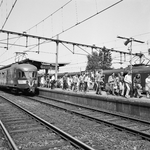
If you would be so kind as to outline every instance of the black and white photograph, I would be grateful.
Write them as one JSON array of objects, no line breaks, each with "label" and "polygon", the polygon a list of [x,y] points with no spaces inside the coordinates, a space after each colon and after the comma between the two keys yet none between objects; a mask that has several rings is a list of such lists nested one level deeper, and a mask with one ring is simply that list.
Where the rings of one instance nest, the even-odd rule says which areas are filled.
[{"label": "black and white photograph", "polygon": [[0,0],[0,150],[150,150],[150,0]]}]

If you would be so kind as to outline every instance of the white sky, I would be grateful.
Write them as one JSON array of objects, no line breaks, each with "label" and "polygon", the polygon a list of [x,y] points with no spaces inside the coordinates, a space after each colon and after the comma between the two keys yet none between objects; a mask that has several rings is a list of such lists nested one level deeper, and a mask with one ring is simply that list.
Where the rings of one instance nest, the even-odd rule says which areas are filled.
[{"label": "white sky", "polygon": [[[59,39],[68,41],[81,43],[91,45],[95,44],[95,45],[100,47],[113,48],[120,51],[124,51],[128,52],[128,47],[124,45],[124,40],[116,38],[117,36],[132,37],[138,40],[144,41],[144,44],[137,43],[133,43],[132,49],[133,53],[141,52],[145,54],[146,57],[150,59],[150,57],[147,52],[150,47],[150,0],[123,0],[122,2],[111,8],[101,13],[79,25],[59,35]],[[47,19],[43,21],[45,18],[60,8],[70,0],[18,0],[3,29],[16,32],[21,32],[25,31],[29,34],[51,38],[57,34],[96,13],[115,3],[120,0],[73,0],[67,5],[56,13]],[[70,65],[66,66],[59,70],[62,72],[69,71],[80,71],[85,69],[86,64],[87,60],[86,57],[87,53],[78,48],[75,48],[75,52],[79,53],[84,55],[77,55],[73,54],[67,49],[63,45],[59,44],[59,62],[70,62]],[[7,45],[2,43],[2,41],[6,43],[7,35],[0,32],[0,65],[6,65],[14,62],[15,52],[22,52],[26,50],[37,51],[38,47],[32,49],[23,47],[15,46],[9,46],[9,50],[4,49]],[[27,56],[28,58],[32,58],[43,61],[55,61],[56,44],[52,42],[40,45],[40,54],[29,52]],[[0,0],[0,27],[1,29],[13,5],[16,0]],[[123,67],[129,65],[129,56],[126,56],[126,59],[123,58],[125,64],[121,65],[118,63],[120,57],[119,53],[112,53],[113,61],[113,67]],[[17,38],[9,40],[9,43],[14,43],[20,45],[25,45],[27,40],[23,37],[19,39]],[[29,39],[28,45],[37,44],[38,40]],[[91,53],[91,49],[83,48],[90,53]],[[73,50],[72,46],[66,45],[69,49]],[[15,35],[10,35],[10,38],[18,36]],[[35,25],[41,21],[42,21],[43,22],[36,26]],[[34,26],[31,30],[27,30]],[[138,58],[134,58],[133,62]]]}]

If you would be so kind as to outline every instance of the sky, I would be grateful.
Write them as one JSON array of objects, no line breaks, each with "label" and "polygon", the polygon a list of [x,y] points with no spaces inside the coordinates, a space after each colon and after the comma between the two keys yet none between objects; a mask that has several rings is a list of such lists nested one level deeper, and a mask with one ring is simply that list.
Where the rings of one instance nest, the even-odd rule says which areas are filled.
[{"label": "sky", "polygon": [[[94,45],[101,47],[112,48],[119,51],[129,52],[128,47],[124,45],[125,40],[116,37],[119,36],[130,38],[130,37],[144,42],[143,44],[135,42],[132,43],[132,53],[143,53],[145,57],[141,60],[146,63],[147,63],[150,58],[148,54],[148,50],[150,47],[150,0],[96,0],[44,0],[0,0],[0,29],[11,31],[21,33],[25,32],[28,34],[56,39],[57,33],[59,39],[67,41],[90,45]],[[38,44],[38,40],[30,38],[28,40],[28,47],[26,47],[26,38],[15,35],[9,35],[9,44],[16,44],[14,45],[9,45],[8,50],[6,49],[7,45],[7,33],[0,33],[0,65],[2,66],[14,63],[16,52],[23,52],[27,51],[26,56],[27,58],[34,59],[41,61],[51,62],[55,62],[56,58],[56,43],[51,41],[44,42],[43,40],[39,41],[45,43],[38,46],[31,46]],[[58,62],[70,63],[67,66],[60,68],[60,72],[72,72],[85,70],[87,62],[87,55],[91,53],[92,49],[83,47],[81,48],[75,47],[74,54],[70,51],[73,51],[73,46],[65,44],[66,45],[58,44]],[[112,59],[113,57],[112,67],[117,68],[129,66],[130,55],[123,55],[122,60],[123,64],[120,64],[120,53],[116,53],[112,52]],[[139,61],[138,57],[132,57],[132,63],[138,63]],[[103,10],[116,2],[120,2],[118,4],[104,11]],[[98,14],[85,21],[84,20],[95,14]],[[36,53],[39,49],[40,53]]]}]

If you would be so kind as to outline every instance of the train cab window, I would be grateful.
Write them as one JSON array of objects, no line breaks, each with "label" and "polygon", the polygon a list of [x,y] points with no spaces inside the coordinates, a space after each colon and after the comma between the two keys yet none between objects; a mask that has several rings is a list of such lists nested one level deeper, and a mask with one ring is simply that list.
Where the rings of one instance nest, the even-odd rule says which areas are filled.
[{"label": "train cab window", "polygon": [[32,78],[36,77],[37,73],[35,72],[29,71],[31,72],[25,72],[26,79],[27,78]]},{"label": "train cab window", "polygon": [[33,72],[32,76],[35,77],[37,76],[37,73],[35,72]]},{"label": "train cab window", "polygon": [[25,73],[21,71],[20,71],[18,76],[20,77],[18,78],[25,78]]},{"label": "train cab window", "polygon": [[4,79],[5,75],[5,72],[2,72],[2,76]]},{"label": "train cab window", "polygon": [[19,78],[21,78],[21,72],[19,72],[18,75]]},{"label": "train cab window", "polygon": [[24,72],[22,72],[22,78],[25,78],[26,77]]}]

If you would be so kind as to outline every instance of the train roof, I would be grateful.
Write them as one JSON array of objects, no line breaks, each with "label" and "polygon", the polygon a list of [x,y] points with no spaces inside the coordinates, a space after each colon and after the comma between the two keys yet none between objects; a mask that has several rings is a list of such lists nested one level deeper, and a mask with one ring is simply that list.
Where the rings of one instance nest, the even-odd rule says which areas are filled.
[{"label": "train roof", "polygon": [[6,69],[11,67],[19,69],[26,71],[31,71],[29,70],[36,71],[37,71],[37,67],[33,65],[29,64],[22,64],[15,63],[8,65],[0,68],[0,70]]},{"label": "train roof", "polygon": [[20,64],[16,66],[16,68],[21,70],[24,71],[37,71],[37,67],[33,65],[29,64]]},{"label": "train roof", "polygon": [[[142,65],[133,65],[132,67],[133,73],[145,73],[143,72],[147,73],[150,73],[150,66]],[[110,69],[102,71],[105,72],[103,73],[107,75],[108,74],[117,73],[115,74],[122,72],[126,73],[130,70],[130,66],[127,66],[129,67],[118,69]],[[68,75],[72,75],[70,76],[77,74],[78,75],[82,73],[80,72],[68,72]],[[65,73],[58,73],[58,77],[62,77]],[[87,71],[83,71],[81,72],[85,72]]]},{"label": "train roof", "polygon": [[[55,63],[57,62],[53,61],[49,61],[47,62],[42,60],[32,59],[27,58],[27,59],[21,61],[18,63],[26,63],[31,64],[37,67],[39,69],[37,70],[42,69],[49,69],[51,67],[52,68],[53,67],[54,68],[55,67]],[[70,63],[68,62],[58,62],[58,67],[62,67],[67,65]]]},{"label": "train roof", "polygon": [[[142,72],[149,73],[150,73],[150,66],[141,65],[143,66],[139,65],[141,66],[138,65],[136,66],[132,66],[132,69],[133,73],[142,73],[140,72],[144,73]],[[128,67],[120,69],[116,69],[104,70],[104,74],[118,73],[122,72],[127,73],[129,70],[130,72],[130,66],[128,66]]]},{"label": "train roof", "polygon": [[[48,68],[49,69],[51,65],[51,67],[55,67],[55,62],[54,61],[46,62],[34,59],[31,59],[27,58],[27,59],[20,61],[19,62],[10,64],[0,68],[0,70],[10,67],[15,64],[30,64],[36,66],[38,70],[40,69],[44,69],[43,66],[47,68],[46,69]],[[58,67],[62,67],[70,63],[68,62],[59,62],[58,65]]]}]

